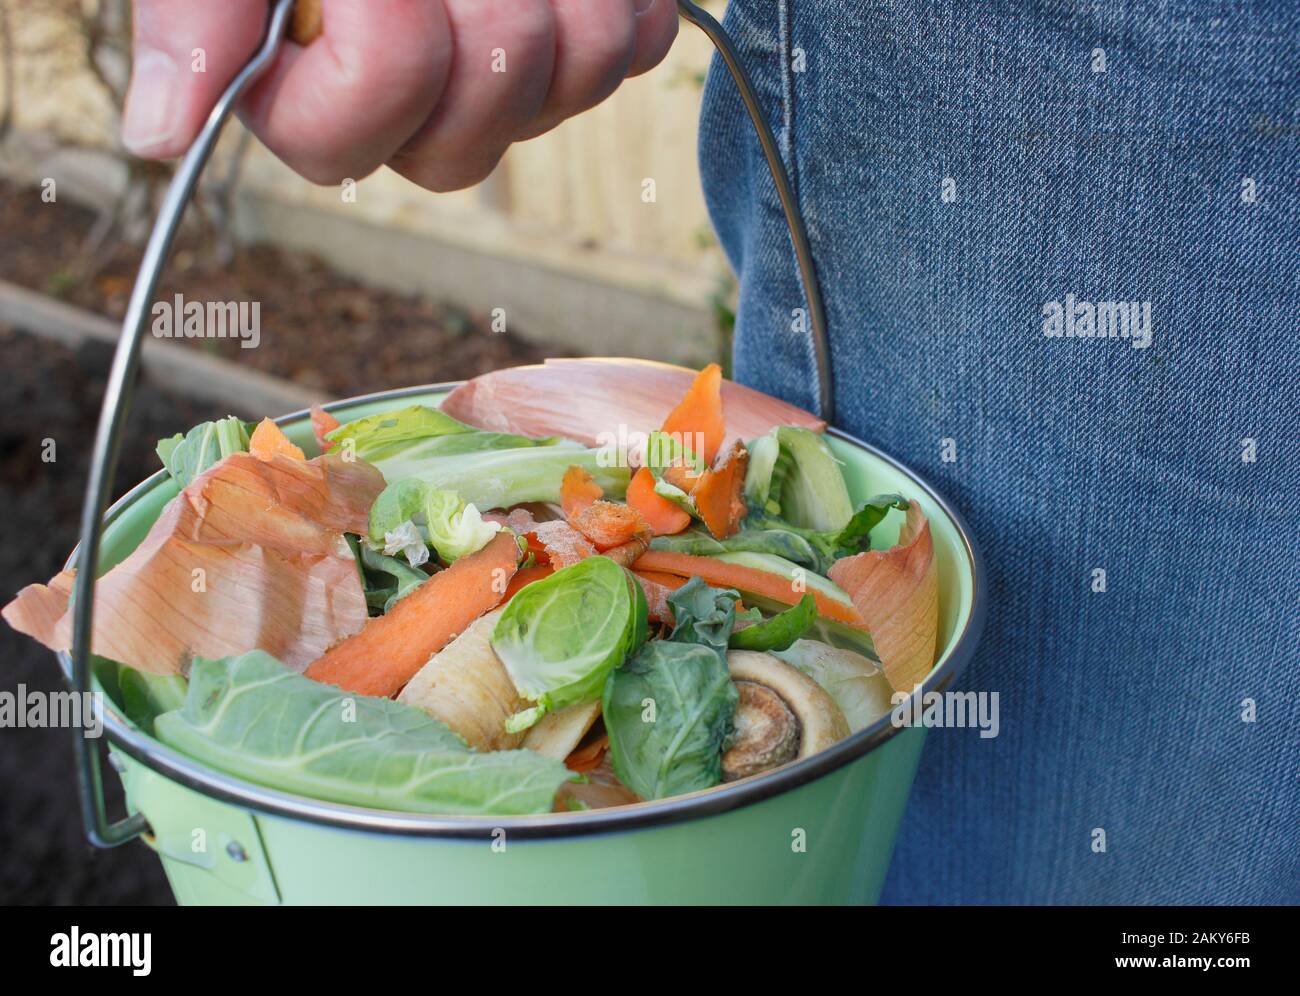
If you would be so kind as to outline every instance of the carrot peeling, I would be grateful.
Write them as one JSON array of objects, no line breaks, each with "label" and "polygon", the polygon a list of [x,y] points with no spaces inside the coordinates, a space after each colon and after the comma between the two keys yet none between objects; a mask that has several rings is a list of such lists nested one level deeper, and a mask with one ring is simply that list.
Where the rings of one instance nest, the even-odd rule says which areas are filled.
[{"label": "carrot peeling", "polygon": [[296,460],[305,461],[306,457],[302,449],[292,443],[276,423],[269,418],[264,418],[255,429],[250,438],[249,451],[256,458],[263,461],[269,461],[276,455],[284,455]]},{"label": "carrot peeling", "polygon": [[736,533],[748,511],[742,496],[748,460],[748,452],[741,441],[736,441],[716,466],[706,471],[691,494],[701,518],[715,539],[724,539]]},{"label": "carrot peeling", "polygon": [[561,520],[538,521],[527,509],[515,509],[507,516],[498,520],[524,537],[530,550],[541,564],[557,569],[570,566],[598,552],[595,546],[584,536],[566,522]]},{"label": "carrot peeling", "polygon": [[699,483],[701,476],[693,472],[691,468],[679,464],[675,464],[663,469],[662,476],[665,481],[682,491],[688,493],[692,492]]},{"label": "carrot peeling", "polygon": [[542,580],[554,573],[554,568],[548,565],[540,565],[532,567],[519,569],[511,579],[507,587],[502,602],[508,602],[520,590],[533,582]]},{"label": "carrot peeling", "polygon": [[603,552],[635,541],[643,536],[648,540],[651,534],[650,526],[636,509],[630,506],[604,500],[602,490],[584,468],[575,465],[569,467],[562,480],[561,501],[563,512],[569,524]]},{"label": "carrot peeling", "polygon": [[690,525],[691,517],[689,513],[655,491],[655,478],[649,467],[641,467],[632,478],[627,491],[627,504],[637,510],[656,536],[680,533]]},{"label": "carrot peeling", "polygon": [[631,540],[620,545],[603,550],[600,554],[613,560],[620,565],[628,569],[648,550],[651,537],[649,531],[637,533]]},{"label": "carrot peeling", "polygon": [[603,497],[603,490],[595,482],[590,473],[580,466],[572,465],[567,470],[562,478],[561,489],[561,504],[565,518],[571,521],[585,509]]},{"label": "carrot peeling", "polygon": [[603,756],[609,745],[609,739],[607,734],[603,734],[590,742],[577,748],[569,754],[565,761],[566,766],[573,771],[581,773],[589,772],[599,766]]},{"label": "carrot peeling", "polygon": [[[788,605],[796,605],[805,592],[795,591],[790,579],[781,575],[713,558],[651,549],[636,561],[633,568],[638,574],[663,572],[686,578],[697,576],[713,587],[734,588],[742,592],[749,592]],[[860,629],[866,629],[865,622],[855,608],[828,597],[823,593],[810,587],[806,590],[813,595],[819,616]]]},{"label": "carrot peeling", "polygon": [[306,669],[305,676],[358,694],[388,697],[399,691],[416,673],[435,654],[484,613],[499,604],[517,568],[520,550],[513,533],[501,532],[477,553],[465,556],[417,587],[386,614],[369,620],[359,632],[334,646]]},{"label": "carrot peeling", "polygon": [[686,583],[684,579],[669,575],[651,574],[647,572],[634,571],[634,575],[641,586],[647,600],[648,616],[651,621],[672,624],[673,614],[668,599],[672,592]]},{"label": "carrot peeling", "polygon": [[313,404],[310,409],[310,418],[315,438],[322,453],[327,452],[337,444],[327,438],[327,434],[340,426],[339,420],[325,410],[318,404]]},{"label": "carrot peeling", "polygon": [[634,572],[640,578],[663,586],[673,591],[686,584],[688,579],[679,575],[656,571],[643,570],[638,567]]},{"label": "carrot peeling", "polygon": [[629,506],[601,500],[592,503],[570,519],[570,524],[592,542],[598,550],[607,551],[634,541],[639,537],[645,537],[647,544],[652,530],[636,509]]},{"label": "carrot peeling", "polygon": [[550,558],[547,546],[541,540],[535,532],[529,532],[523,534],[526,543],[528,547],[528,552],[534,556],[540,563],[549,563]]},{"label": "carrot peeling", "polygon": [[571,566],[588,557],[596,555],[598,551],[588,538],[564,521],[537,523],[534,533],[530,533],[543,548],[546,561],[555,569]]},{"label": "carrot peeling", "polygon": [[676,438],[695,454],[711,464],[722,446],[726,435],[721,396],[722,378],[721,367],[715,363],[707,366],[698,373],[683,399],[666,417],[661,427],[662,432]]}]

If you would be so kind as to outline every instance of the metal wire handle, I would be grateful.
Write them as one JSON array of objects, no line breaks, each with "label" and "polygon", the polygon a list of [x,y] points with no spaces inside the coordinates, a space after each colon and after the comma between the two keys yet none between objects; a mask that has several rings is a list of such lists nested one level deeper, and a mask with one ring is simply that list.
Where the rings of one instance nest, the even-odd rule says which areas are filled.
[{"label": "metal wire handle", "polygon": [[[103,518],[118,460],[121,440],[137,377],[141,341],[156,290],[177,230],[200,175],[235,104],[276,58],[283,44],[296,0],[275,0],[265,38],[255,55],[221,95],[171,181],[143,256],[108,379],[91,458],[76,561],[78,568],[73,590],[72,683],[78,693],[89,689],[95,582],[98,572]],[[833,421],[829,352],[822,302],[805,228],[772,132],[765,119],[751,85],[721,24],[691,0],[677,0],[680,15],[703,31],[716,46],[737,87],[756,130],[788,224],[808,307],[822,418]],[[99,753],[91,738],[75,737],[79,795],[86,836],[93,845],[104,848],[123,844],[149,829],[141,812],[112,823],[107,818]]]},{"label": "metal wire handle", "polygon": [[749,79],[722,25],[707,12],[689,0],[678,0],[678,10],[684,18],[701,29],[714,44],[734,81],[759,139],[763,154],[776,187],[793,246],[809,316],[820,416],[829,423],[834,423],[834,396],[829,343],[824,309],[816,269],[802,216],[771,129],[764,115]]}]

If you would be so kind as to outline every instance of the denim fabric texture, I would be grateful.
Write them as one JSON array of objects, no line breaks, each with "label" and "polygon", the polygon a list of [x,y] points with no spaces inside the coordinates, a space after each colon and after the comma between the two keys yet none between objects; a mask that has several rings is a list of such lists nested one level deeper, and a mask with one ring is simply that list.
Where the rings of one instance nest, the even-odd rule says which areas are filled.
[{"label": "denim fabric texture", "polygon": [[[779,136],[810,234],[828,310],[838,425],[916,468],[964,513],[988,561],[989,618],[979,651],[960,687],[1000,692],[1001,735],[983,740],[972,730],[931,730],[882,899],[900,903],[1300,903],[1300,476],[1296,456],[1300,401],[1300,3],[957,3],[731,0],[725,21]],[[700,152],[711,215],[741,284],[734,354],[737,379],[810,408],[817,404],[809,340],[792,329],[792,310],[804,306],[788,236],[760,151],[731,82],[716,60],[706,85]],[[1046,335],[1053,302],[1073,310],[1110,301],[1149,302],[1151,338]],[[1106,851],[1094,852],[1095,829],[1105,830]]]}]

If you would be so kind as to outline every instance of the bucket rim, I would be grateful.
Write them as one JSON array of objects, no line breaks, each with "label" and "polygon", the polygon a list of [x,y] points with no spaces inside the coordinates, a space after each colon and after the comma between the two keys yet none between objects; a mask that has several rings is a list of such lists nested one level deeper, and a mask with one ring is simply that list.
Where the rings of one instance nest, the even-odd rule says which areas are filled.
[{"label": "bucket rim", "polygon": [[[162,777],[215,800],[269,815],[330,827],[399,836],[481,840],[503,830],[512,839],[553,839],[626,832],[717,815],[749,806],[807,785],[861,758],[910,727],[894,726],[888,712],[868,727],[807,758],[754,777],[679,796],[606,809],[514,816],[443,816],[369,808],[308,798],[257,784],[206,767],[134,727],[111,699],[101,697],[105,733],[110,745]],[[949,651],[921,685],[921,695],[947,688],[972,659],[985,623],[987,605],[984,559],[963,517],[921,476],[900,461],[840,428],[827,426],[826,433],[864,451],[908,477],[953,522],[971,570],[971,605],[965,623]],[[451,381],[375,392],[324,403],[323,410],[334,411],[387,400],[451,391],[465,382]],[[106,530],[139,498],[166,480],[166,470],[160,470],[128,490],[104,512]],[[273,419],[278,425],[310,418],[310,409],[300,409]],[[71,681],[72,661],[66,650],[56,653],[66,680]],[[64,568],[76,566],[81,544],[72,551]]]}]

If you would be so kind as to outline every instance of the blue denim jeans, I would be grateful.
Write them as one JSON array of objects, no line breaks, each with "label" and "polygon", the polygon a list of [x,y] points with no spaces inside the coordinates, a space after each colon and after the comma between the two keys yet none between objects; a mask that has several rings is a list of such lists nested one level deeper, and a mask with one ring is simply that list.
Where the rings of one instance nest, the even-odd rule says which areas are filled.
[{"label": "blue denim jeans", "polygon": [[[1001,735],[983,740],[972,730],[931,730],[883,898],[902,903],[1300,903],[1300,647],[1297,640],[1300,267],[1300,5],[1293,3],[964,2],[731,0],[726,22],[775,128],[803,210],[826,297],[839,424],[919,470],[965,514],[988,560],[990,615],[978,656],[960,684],[1001,694]],[[803,302],[779,205],[733,83],[715,62],[706,87],[700,149],[712,217],[741,283],[734,356],[737,379],[815,409],[812,352],[790,319]]]}]

